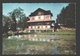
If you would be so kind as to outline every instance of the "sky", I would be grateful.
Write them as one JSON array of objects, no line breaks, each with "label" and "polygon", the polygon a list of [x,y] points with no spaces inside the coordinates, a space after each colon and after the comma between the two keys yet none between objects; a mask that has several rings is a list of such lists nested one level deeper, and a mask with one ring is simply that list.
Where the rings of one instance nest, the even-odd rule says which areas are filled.
[{"label": "sky", "polygon": [[2,14],[4,15],[8,15],[8,13],[13,11],[14,9],[19,8],[19,7],[23,9],[23,11],[26,15],[27,16],[28,16],[33,12],[39,8],[41,8],[45,10],[50,10],[53,15],[52,19],[55,20],[56,20],[57,17],[58,16],[56,15],[60,13],[62,8],[68,6],[69,3],[3,3],[2,6]]}]

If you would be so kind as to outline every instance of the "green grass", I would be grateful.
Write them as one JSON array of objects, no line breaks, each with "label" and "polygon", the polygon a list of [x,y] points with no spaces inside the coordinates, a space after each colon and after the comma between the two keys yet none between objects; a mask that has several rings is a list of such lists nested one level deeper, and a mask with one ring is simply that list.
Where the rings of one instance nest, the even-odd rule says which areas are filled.
[{"label": "green grass", "polygon": [[[3,49],[3,53],[6,54],[12,54],[21,53],[19,52],[24,53],[25,53],[27,48],[28,48],[29,45],[36,45],[43,44],[43,46],[46,42],[37,41],[33,41],[23,40],[18,40],[18,41],[15,39],[9,40],[5,38],[3,40],[4,45],[5,43],[6,48]],[[20,49],[20,51],[16,49],[17,47],[18,45]],[[24,43],[23,47],[21,47],[22,43]]]},{"label": "green grass", "polygon": [[76,41],[76,36],[74,35],[75,36],[71,35],[73,36],[67,36],[69,37],[66,36],[60,38],[66,41]]},{"label": "green grass", "polygon": [[9,39],[3,39],[3,43],[8,47],[11,46],[15,46],[20,45],[20,47],[23,42],[25,46],[30,45],[32,45],[41,43],[45,43],[47,42],[35,41],[21,40],[16,41],[18,40],[17,39],[7,40]]},{"label": "green grass", "polygon": [[75,35],[76,34],[76,30],[60,30],[57,32],[42,32],[37,34],[51,34],[56,35],[54,34],[58,35],[56,34],[63,35]]}]

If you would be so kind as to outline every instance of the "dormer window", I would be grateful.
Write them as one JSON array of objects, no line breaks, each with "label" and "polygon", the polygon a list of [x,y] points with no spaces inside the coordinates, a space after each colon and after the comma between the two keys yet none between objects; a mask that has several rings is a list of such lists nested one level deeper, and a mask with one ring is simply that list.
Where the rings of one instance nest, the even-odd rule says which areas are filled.
[{"label": "dormer window", "polygon": [[38,12],[38,15],[43,15],[45,13],[43,12]]},{"label": "dormer window", "polygon": [[39,20],[41,17],[38,17]]},{"label": "dormer window", "polygon": [[38,15],[41,15],[43,13],[39,12],[38,11]]}]

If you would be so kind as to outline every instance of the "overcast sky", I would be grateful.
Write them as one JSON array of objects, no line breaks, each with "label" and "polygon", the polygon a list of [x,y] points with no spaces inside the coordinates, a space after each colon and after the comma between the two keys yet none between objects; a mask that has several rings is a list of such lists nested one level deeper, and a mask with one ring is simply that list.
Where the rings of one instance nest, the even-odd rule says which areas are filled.
[{"label": "overcast sky", "polygon": [[19,7],[23,9],[24,11],[23,12],[27,15],[25,16],[29,16],[32,11],[33,13],[36,9],[41,8],[45,10],[50,10],[53,15],[52,19],[53,17],[53,20],[56,20],[57,16],[57,14],[59,14],[62,8],[68,6],[69,3],[3,3],[2,6],[2,14],[4,15],[8,15],[8,13]]}]

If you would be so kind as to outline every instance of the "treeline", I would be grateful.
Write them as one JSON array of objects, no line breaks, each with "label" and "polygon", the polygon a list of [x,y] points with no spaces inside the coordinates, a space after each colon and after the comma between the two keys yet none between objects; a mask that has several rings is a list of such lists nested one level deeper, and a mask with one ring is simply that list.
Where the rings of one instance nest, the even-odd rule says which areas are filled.
[{"label": "treeline", "polygon": [[56,23],[57,21],[57,23],[62,25],[66,27],[75,28],[76,20],[76,7],[74,3],[70,3],[69,5],[64,8],[65,7],[62,8],[61,13],[57,15]]},{"label": "treeline", "polygon": [[21,29],[25,30],[24,29],[28,27],[27,21],[29,20],[29,17],[28,17],[24,14],[23,9],[19,7],[20,8],[17,8],[12,11],[7,14],[9,15],[3,15],[2,18],[2,32],[6,34],[8,34],[8,31],[11,30],[14,32],[15,31],[16,31],[21,28]]}]

